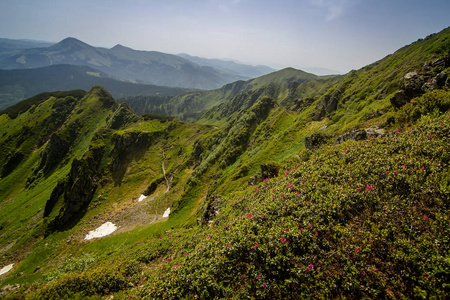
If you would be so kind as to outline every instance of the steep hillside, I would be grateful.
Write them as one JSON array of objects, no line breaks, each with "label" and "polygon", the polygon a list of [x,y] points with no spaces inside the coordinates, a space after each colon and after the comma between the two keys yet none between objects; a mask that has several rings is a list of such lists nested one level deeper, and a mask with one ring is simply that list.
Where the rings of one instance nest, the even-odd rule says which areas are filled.
[{"label": "steep hillside", "polygon": [[[2,296],[33,299],[100,297],[157,299],[288,298],[448,298],[450,214],[449,200],[450,126],[450,82],[446,75],[450,70],[450,31],[446,30],[405,47],[374,64],[343,76],[319,78],[290,68],[249,82],[237,82],[218,90],[184,96],[187,108],[190,103],[219,103],[199,119],[204,125],[148,114],[137,117],[126,104],[118,105],[105,90],[97,87],[87,93],[45,95],[23,102],[0,115],[2,144],[8,151],[0,165],[3,174],[0,180],[0,218],[1,266],[8,267],[2,277]],[[87,234],[110,221],[119,227],[108,237],[86,240]],[[61,108],[61,121],[45,125],[51,114]],[[49,142],[40,145],[41,135],[47,137]]]},{"label": "steep hillside", "polygon": [[185,120],[191,121],[195,121],[202,124],[221,125],[225,125],[225,121],[232,113],[248,109],[260,96],[270,96],[280,100],[291,96],[292,90],[300,86],[306,90],[310,86],[308,95],[319,94],[324,92],[321,90],[337,80],[338,76],[331,76],[321,77],[292,68],[288,68],[246,81],[239,81],[225,85],[219,89],[208,91],[199,91],[173,97],[168,100],[163,102],[150,96],[128,97],[119,99],[130,105],[136,113],[140,114],[144,113],[148,113],[172,116]]},{"label": "steep hillside", "polygon": [[110,49],[96,48],[74,38],[67,38],[56,44],[49,47],[28,49],[0,61],[0,69],[15,69],[38,68],[59,64],[66,64],[80,66],[87,66],[123,80],[166,86],[205,89],[212,89],[217,88],[227,83],[246,78],[209,67],[196,64],[179,56],[153,51],[139,51],[119,45]]},{"label": "steep hillside", "polygon": [[152,97],[165,97],[193,91],[189,89],[177,88],[135,83],[117,80],[102,72],[88,67],[69,65],[53,65],[53,66],[31,69],[5,70],[0,70],[0,110],[4,109],[20,101],[35,95],[39,93],[51,91],[60,91],[78,89],[88,90],[95,85],[100,85],[107,89],[115,98],[142,95],[152,95]]}]

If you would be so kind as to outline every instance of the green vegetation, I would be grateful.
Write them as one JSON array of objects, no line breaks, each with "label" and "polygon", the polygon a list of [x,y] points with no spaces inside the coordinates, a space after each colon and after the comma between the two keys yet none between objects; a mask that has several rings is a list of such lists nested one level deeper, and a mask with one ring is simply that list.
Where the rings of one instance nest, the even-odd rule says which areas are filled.
[{"label": "green vegetation", "polygon": [[[137,117],[126,104],[118,105],[105,89],[97,86],[81,97],[69,94],[49,94],[41,99],[20,104],[13,119],[6,113],[0,114],[1,176],[0,183],[0,267],[15,262],[14,269],[2,277],[1,286],[10,285],[2,296],[8,299],[97,298],[101,297],[158,299],[287,298],[449,298],[450,174],[450,81],[443,74],[449,71],[448,43],[450,31],[447,29],[402,49],[380,61],[344,76],[303,78],[304,72],[288,69],[252,81],[230,84],[219,90],[184,95],[163,104],[184,117],[194,105],[204,103],[191,116],[202,114],[196,124],[151,114]],[[84,240],[86,234],[109,220],[120,227],[111,236],[89,241]],[[418,83],[426,77],[418,92],[402,105],[392,105],[393,98],[404,86]],[[172,210],[169,218],[161,217],[168,207]]]}]

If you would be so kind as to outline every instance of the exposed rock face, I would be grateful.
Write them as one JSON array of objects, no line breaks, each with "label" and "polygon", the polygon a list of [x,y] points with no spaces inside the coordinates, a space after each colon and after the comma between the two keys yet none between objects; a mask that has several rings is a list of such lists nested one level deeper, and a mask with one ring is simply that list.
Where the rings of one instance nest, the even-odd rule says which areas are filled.
[{"label": "exposed rock face", "polygon": [[48,216],[58,201],[63,197],[63,206],[60,210],[58,215],[49,223],[46,232],[47,236],[51,232],[65,228],[76,215],[80,213],[87,207],[91,200],[97,187],[97,183],[99,178],[99,168],[104,152],[104,148],[100,147],[95,149],[90,149],[81,160],[75,159],[72,163],[71,169],[65,180],[57,185],[53,191],[50,198],[47,202],[45,207],[44,216]]},{"label": "exposed rock face", "polygon": [[315,117],[314,118],[315,121],[318,121],[325,117],[327,113],[329,114],[337,109],[338,105],[338,101],[342,91],[336,90],[333,94],[329,94],[325,95],[319,103],[317,108]]},{"label": "exposed rock face", "polygon": [[359,129],[345,134],[340,136],[337,138],[335,143],[336,145],[344,142],[348,140],[356,140],[354,141],[364,140],[370,137],[381,137],[385,135],[385,131],[384,129],[374,128],[369,128],[365,129]]},{"label": "exposed rock face", "polygon": [[326,134],[322,133],[314,133],[309,136],[305,137],[305,147],[310,150],[317,148],[321,145],[325,143],[329,137]]},{"label": "exposed rock face", "polygon": [[427,82],[422,86],[422,90],[425,91],[431,91],[435,89],[439,89],[445,86],[446,84],[447,76],[448,78],[447,73],[444,72],[440,73],[438,75],[428,82]]},{"label": "exposed rock face", "polygon": [[312,98],[301,98],[303,99],[298,99],[294,101],[294,103],[290,108],[290,110],[300,112],[304,110],[311,105],[314,101],[314,99]]},{"label": "exposed rock face", "polygon": [[24,155],[20,152],[16,152],[11,154],[10,154],[7,161],[3,167],[0,178],[1,177],[5,177],[11,173],[20,163],[24,157]]},{"label": "exposed rock face", "polygon": [[223,199],[221,196],[217,195],[211,195],[206,207],[203,212],[201,219],[197,220],[199,224],[206,224],[212,220],[214,218],[219,215],[220,212]]},{"label": "exposed rock face", "polygon": [[[33,173],[36,176],[38,172],[42,172],[44,176],[50,173],[64,158],[67,154],[70,148],[70,144],[59,136],[58,134],[52,134],[48,143],[43,153],[42,153],[39,165],[36,167]],[[28,179],[27,184],[31,183],[39,177],[33,176]]]},{"label": "exposed rock face", "polygon": [[152,140],[160,134],[159,132],[154,133],[138,132],[128,132],[124,134],[117,134],[113,136],[112,141],[114,145],[111,155],[114,159],[111,168],[113,172],[118,170],[120,166],[126,158],[132,151],[144,148],[146,148],[151,144]]},{"label": "exposed rock face", "polygon": [[111,129],[118,129],[123,126],[127,124],[135,122],[138,118],[131,109],[126,103],[122,103],[111,119],[112,120],[109,120],[108,124]]},{"label": "exposed rock face", "polygon": [[430,62],[425,63],[420,74],[416,71],[407,73],[401,80],[399,90],[391,97],[390,102],[395,108],[399,108],[404,105],[410,102],[413,98],[421,96],[425,92],[443,88],[445,86],[450,84],[447,79],[448,77],[447,73],[441,71],[450,65],[450,50],[449,53],[446,57],[437,59]]}]

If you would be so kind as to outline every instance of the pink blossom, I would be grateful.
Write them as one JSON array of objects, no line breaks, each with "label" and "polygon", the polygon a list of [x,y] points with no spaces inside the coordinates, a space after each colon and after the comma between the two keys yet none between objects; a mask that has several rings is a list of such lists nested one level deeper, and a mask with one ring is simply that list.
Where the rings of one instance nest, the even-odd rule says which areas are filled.
[{"label": "pink blossom", "polygon": [[406,165],[401,166],[404,168],[406,168]]},{"label": "pink blossom", "polygon": [[263,283],[263,287],[266,287],[266,283]]},{"label": "pink blossom", "polygon": [[169,257],[168,262],[171,262],[173,260],[170,258]]},{"label": "pink blossom", "polygon": [[315,232],[316,237],[318,234],[318,232]]},{"label": "pink blossom", "polygon": [[358,248],[355,249],[356,252],[360,252],[360,249]]},{"label": "pink blossom", "polygon": [[367,185],[366,190],[373,190],[373,187],[372,186],[368,186]]}]

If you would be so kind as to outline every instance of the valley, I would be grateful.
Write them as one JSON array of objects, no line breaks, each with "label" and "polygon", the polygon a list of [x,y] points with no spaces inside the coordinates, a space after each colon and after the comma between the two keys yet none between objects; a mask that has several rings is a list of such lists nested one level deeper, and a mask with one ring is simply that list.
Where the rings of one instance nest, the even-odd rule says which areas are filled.
[{"label": "valley", "polygon": [[[154,86],[128,82],[120,83],[105,75],[110,61],[105,61],[99,75],[102,80],[91,88],[41,93],[0,111],[0,265],[0,299],[108,298],[184,299],[375,298],[445,298],[449,297],[450,175],[450,28],[446,29],[404,47],[376,62],[343,75],[317,76],[291,67],[250,79],[243,78],[206,90]],[[118,227],[110,235],[86,240],[88,234],[108,222]],[[147,94],[120,94],[121,89],[136,89],[157,91],[151,96]],[[78,41],[68,40],[57,45],[67,47],[88,47]],[[117,46],[110,50],[125,56],[131,49]],[[105,49],[88,48],[104,60]],[[85,76],[94,69],[71,66]],[[62,66],[46,67],[50,74]]]}]

